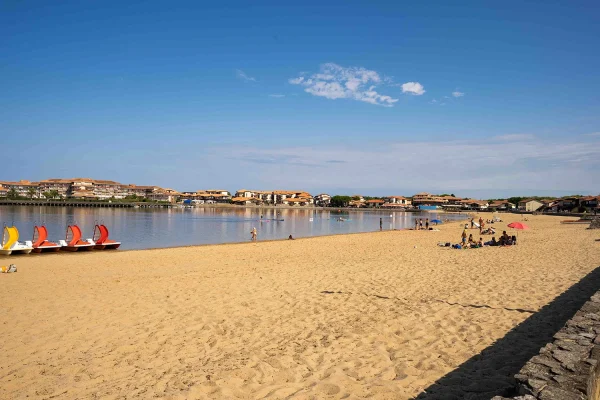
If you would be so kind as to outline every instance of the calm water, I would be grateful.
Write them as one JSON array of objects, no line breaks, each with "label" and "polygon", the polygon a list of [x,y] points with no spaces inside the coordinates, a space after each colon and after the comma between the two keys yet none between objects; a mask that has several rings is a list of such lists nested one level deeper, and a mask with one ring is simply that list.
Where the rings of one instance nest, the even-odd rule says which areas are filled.
[{"label": "calm water", "polygon": [[[337,212],[317,210],[287,209],[276,210],[214,208],[174,209],[134,209],[51,207],[0,206],[0,222],[9,225],[13,224],[20,230],[20,241],[31,240],[35,224],[44,223],[48,229],[50,240],[64,239],[67,225],[75,222],[80,226],[84,238],[91,238],[96,221],[103,223],[109,228],[111,239],[123,242],[121,249],[138,249],[192,245],[250,241],[250,230],[256,226],[259,240],[286,239],[291,233],[295,238],[334,234],[379,231],[379,219],[383,217],[383,230],[400,229],[414,226],[415,218],[463,219],[464,215],[427,213],[409,213],[385,211],[349,211]],[[342,222],[337,220],[340,216],[348,221]],[[284,219],[279,222],[273,219]]]}]

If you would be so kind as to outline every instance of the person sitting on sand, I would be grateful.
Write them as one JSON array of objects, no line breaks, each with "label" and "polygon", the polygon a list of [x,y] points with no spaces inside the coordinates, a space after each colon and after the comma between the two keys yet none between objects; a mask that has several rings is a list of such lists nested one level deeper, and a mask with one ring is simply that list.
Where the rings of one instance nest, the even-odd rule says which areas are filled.
[{"label": "person sitting on sand", "polygon": [[470,244],[475,243],[474,238],[473,240],[473,236],[471,233],[468,238],[468,243]]},{"label": "person sitting on sand", "polygon": [[477,241],[477,246],[479,247],[483,247],[483,240],[481,236],[478,242]]},{"label": "person sitting on sand", "polygon": [[492,240],[489,241],[484,243],[485,246],[497,246],[498,244],[498,242],[497,242],[495,237],[492,237]]},{"label": "person sitting on sand", "polygon": [[500,239],[500,245],[503,246],[507,246],[512,245],[512,244],[511,240],[506,231],[503,231],[503,233]]},{"label": "person sitting on sand", "polygon": [[293,236],[290,234],[288,238],[288,240],[294,240]]}]

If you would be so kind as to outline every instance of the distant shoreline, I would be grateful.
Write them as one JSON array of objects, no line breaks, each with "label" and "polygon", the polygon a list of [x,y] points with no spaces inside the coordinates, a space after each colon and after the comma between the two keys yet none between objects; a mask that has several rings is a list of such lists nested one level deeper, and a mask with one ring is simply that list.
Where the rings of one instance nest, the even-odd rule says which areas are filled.
[{"label": "distant shoreline", "polygon": [[[102,208],[180,208],[184,205],[179,204],[146,202],[115,202],[93,201],[76,201],[54,200],[0,200],[0,206],[6,205],[11,206],[39,206],[62,207],[79,207]],[[470,210],[453,211],[440,209],[436,210],[423,210],[410,208],[400,210],[393,208],[363,208],[341,207],[298,206],[278,205],[240,205],[224,203],[216,203],[214,204],[197,204],[190,207],[195,208],[218,208],[241,209],[261,209],[268,210],[273,209],[298,210],[349,211],[358,211],[363,212],[367,211],[386,212],[401,212],[418,213],[422,212],[445,213],[457,214],[470,213]]]}]

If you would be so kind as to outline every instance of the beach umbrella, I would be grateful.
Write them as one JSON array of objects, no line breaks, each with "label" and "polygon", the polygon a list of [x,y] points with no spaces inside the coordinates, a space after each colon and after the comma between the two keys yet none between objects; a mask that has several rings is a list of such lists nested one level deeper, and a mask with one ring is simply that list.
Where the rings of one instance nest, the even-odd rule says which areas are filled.
[{"label": "beach umbrella", "polygon": [[443,223],[441,220],[437,219],[433,219],[432,221],[431,219],[431,222],[436,224]]},{"label": "beach umbrella", "polygon": [[513,222],[507,225],[510,228],[517,230],[517,237],[518,235],[518,230],[528,230],[529,228],[528,226],[520,222]]},{"label": "beach umbrella", "polygon": [[513,222],[507,225],[510,229],[511,228],[518,230],[528,230],[529,228],[528,226],[520,222]]}]

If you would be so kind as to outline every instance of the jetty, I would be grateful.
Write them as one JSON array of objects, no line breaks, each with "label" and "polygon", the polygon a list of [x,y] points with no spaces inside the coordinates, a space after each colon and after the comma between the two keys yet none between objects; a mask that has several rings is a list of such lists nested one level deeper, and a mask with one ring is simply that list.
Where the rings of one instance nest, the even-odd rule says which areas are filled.
[{"label": "jetty", "polygon": [[67,207],[82,207],[127,208],[170,208],[177,207],[177,205],[168,203],[146,202],[118,202],[96,201],[52,200],[18,200],[0,199],[0,206],[4,205],[23,206],[44,206]]}]

